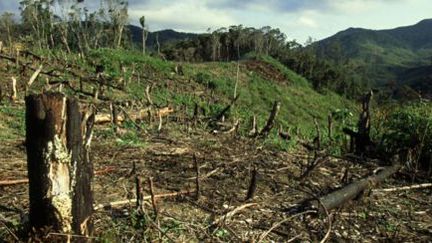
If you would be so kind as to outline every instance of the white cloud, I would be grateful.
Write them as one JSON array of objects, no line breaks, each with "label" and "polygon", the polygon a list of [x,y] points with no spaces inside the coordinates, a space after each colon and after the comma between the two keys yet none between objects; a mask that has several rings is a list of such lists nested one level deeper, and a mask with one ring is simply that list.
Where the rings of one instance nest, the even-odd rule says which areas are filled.
[{"label": "white cloud", "polygon": [[[288,38],[294,38],[300,41],[305,41],[309,35],[318,40],[350,27],[358,27],[374,29],[382,29],[414,24],[423,19],[432,17],[432,6],[430,0],[264,0],[138,0],[129,0],[130,23],[138,25],[138,20],[142,15],[146,16],[151,30],[157,30],[170,28],[182,31],[195,32],[205,32],[210,26],[212,29],[240,24],[253,27],[271,26],[280,29],[287,34]],[[0,0],[0,12],[7,11],[13,11],[18,15],[18,0]],[[87,4],[99,3],[99,0],[86,0]]]},{"label": "white cloud", "polygon": [[150,8],[142,8],[139,6],[133,6],[129,11],[131,22],[136,22],[141,16],[145,15],[149,23],[151,29],[173,28],[178,30],[189,31],[203,32],[208,28],[217,28],[230,25],[236,22],[234,20],[230,15],[225,14],[223,10],[213,10],[208,8],[200,1],[187,0],[185,1],[177,1],[162,7]]}]

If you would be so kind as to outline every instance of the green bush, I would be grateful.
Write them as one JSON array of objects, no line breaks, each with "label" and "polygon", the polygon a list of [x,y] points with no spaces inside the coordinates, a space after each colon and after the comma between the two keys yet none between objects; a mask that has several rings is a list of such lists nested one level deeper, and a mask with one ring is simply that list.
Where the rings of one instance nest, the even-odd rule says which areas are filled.
[{"label": "green bush", "polygon": [[430,104],[422,102],[416,102],[397,108],[389,114],[381,132],[383,133],[382,138],[382,145],[385,151],[390,154],[401,154],[407,156],[403,160],[407,162],[408,165],[421,165],[425,168],[429,168],[431,165],[430,159],[432,158],[432,107]]}]

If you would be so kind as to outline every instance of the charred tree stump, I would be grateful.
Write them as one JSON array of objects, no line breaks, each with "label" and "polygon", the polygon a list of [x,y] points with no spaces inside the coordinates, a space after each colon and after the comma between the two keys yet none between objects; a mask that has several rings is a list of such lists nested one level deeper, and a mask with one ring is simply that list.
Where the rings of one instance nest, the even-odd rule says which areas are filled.
[{"label": "charred tree stump", "polygon": [[[91,183],[93,171],[92,165],[88,155],[91,133],[93,115],[87,120],[82,121],[77,99],[67,98],[61,93],[46,93],[48,94],[32,95],[26,97],[26,142],[29,185],[30,212],[29,214],[30,226],[36,230],[47,227],[54,231],[70,235],[88,236],[92,234],[93,228],[92,216],[93,208],[93,200],[91,188]],[[84,241],[85,237],[80,239]]]},{"label": "charred tree stump", "polygon": [[371,91],[363,97],[362,102],[362,112],[361,112],[357,128],[359,128],[357,132],[350,130],[352,129],[344,128],[343,132],[347,134],[351,137],[351,141],[354,146],[354,150],[355,154],[359,155],[363,155],[367,152],[367,148],[372,144],[370,137],[371,119],[370,110],[370,104],[373,94],[374,93]]},{"label": "charred tree stump", "polygon": [[265,126],[261,131],[260,134],[260,136],[265,137],[267,137],[274,125],[275,120],[279,112],[281,104],[281,103],[277,101],[275,102],[274,102],[272,110]]},{"label": "charred tree stump", "polygon": [[254,168],[251,174],[251,178],[247,193],[246,197],[246,201],[248,200],[252,200],[254,198],[257,187],[257,177],[258,175],[257,170],[258,169]]},{"label": "charred tree stump", "polygon": [[193,157],[195,170],[196,174],[196,178],[195,182],[196,186],[196,198],[194,198],[198,201],[199,200],[201,195],[200,188],[200,170],[198,161],[196,156],[194,153]]},{"label": "charred tree stump", "polygon": [[333,118],[332,114],[329,114],[328,117],[328,137],[330,141],[333,141]]},{"label": "charred tree stump", "polygon": [[321,150],[321,133],[319,125],[317,120],[314,116],[314,123],[317,135],[316,136],[314,140],[314,145],[317,151]]}]

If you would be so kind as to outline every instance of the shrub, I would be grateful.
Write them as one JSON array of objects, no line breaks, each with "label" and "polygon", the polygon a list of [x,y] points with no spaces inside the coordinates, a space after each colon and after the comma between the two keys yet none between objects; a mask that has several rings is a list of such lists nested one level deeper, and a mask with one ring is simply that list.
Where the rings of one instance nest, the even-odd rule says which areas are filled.
[{"label": "shrub", "polygon": [[412,168],[420,165],[423,169],[427,169],[430,171],[432,165],[431,161],[432,155],[432,105],[422,102],[416,102],[397,108],[389,114],[381,132],[385,135],[382,136],[382,146],[387,153],[394,154],[398,153],[404,155],[402,159],[406,161],[407,165]]}]

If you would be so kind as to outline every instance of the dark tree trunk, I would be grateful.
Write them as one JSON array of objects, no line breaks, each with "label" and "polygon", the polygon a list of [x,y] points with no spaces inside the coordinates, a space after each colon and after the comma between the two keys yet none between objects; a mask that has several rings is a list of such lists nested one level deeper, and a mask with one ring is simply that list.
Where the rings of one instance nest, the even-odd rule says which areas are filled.
[{"label": "dark tree trunk", "polygon": [[[89,120],[82,122],[77,99],[66,98],[63,94],[57,93],[47,93],[49,94],[31,95],[26,97],[26,136],[27,162],[29,182],[30,210],[30,227],[37,229],[50,226],[53,231],[61,233],[88,236],[92,234],[93,226],[92,218],[93,204],[91,185],[93,171],[92,164],[89,160],[88,155],[89,144],[84,145],[83,134],[88,139],[91,133],[91,119],[95,118],[91,115]],[[86,238],[78,238],[84,240]]]},{"label": "dark tree trunk", "polygon": [[281,104],[280,102],[276,101],[275,103],[274,101],[273,107],[267,122],[264,128],[261,130],[260,135],[260,136],[265,137],[267,137],[274,125],[275,121],[276,118],[279,112]]},{"label": "dark tree trunk", "polygon": [[351,137],[351,148],[354,144],[354,152],[358,155],[363,155],[368,152],[368,147],[370,147],[373,143],[370,138],[371,119],[370,110],[370,103],[373,95],[372,91],[368,92],[363,98],[362,103],[362,112],[361,112],[358,124],[358,131],[356,132],[348,128],[343,128],[343,132],[347,134]]}]

